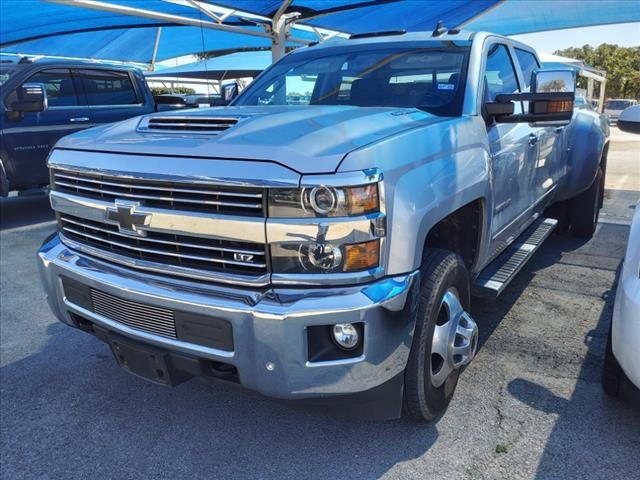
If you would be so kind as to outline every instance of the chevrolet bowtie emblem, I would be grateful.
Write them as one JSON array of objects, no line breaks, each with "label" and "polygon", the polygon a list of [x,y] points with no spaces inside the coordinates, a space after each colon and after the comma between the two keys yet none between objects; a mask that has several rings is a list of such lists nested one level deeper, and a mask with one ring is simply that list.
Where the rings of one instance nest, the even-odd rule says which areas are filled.
[{"label": "chevrolet bowtie emblem", "polygon": [[116,200],[114,206],[107,207],[106,212],[106,219],[111,223],[115,223],[118,227],[121,233],[140,235],[145,236],[146,232],[143,228],[147,224],[151,214],[145,213],[139,213],[135,210],[140,206],[139,202],[128,201],[124,200]]}]

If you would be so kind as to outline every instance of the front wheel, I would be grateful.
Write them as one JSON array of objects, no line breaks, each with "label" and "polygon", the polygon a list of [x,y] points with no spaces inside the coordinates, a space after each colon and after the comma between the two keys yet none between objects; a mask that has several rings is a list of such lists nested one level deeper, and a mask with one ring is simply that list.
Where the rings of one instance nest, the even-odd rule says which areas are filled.
[{"label": "front wheel", "polygon": [[470,282],[468,272],[461,258],[452,252],[438,249],[430,249],[425,256],[421,270],[421,281],[415,307],[416,322],[411,350],[405,372],[404,408],[406,415],[417,420],[430,421],[436,418],[445,411],[452,398],[462,367],[470,362],[476,351],[478,339],[478,329],[476,324],[468,313],[470,302]]}]

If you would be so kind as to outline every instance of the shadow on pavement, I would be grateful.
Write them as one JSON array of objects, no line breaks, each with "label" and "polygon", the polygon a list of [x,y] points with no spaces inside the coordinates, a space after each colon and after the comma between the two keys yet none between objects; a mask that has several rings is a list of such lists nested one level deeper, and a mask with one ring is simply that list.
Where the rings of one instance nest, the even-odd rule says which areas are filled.
[{"label": "shadow on pavement", "polygon": [[93,478],[254,478],[378,478],[397,463],[420,457],[431,447],[438,437],[436,424],[422,425],[404,421],[373,422],[326,414],[316,409],[297,407],[267,398],[221,382],[192,381],[171,389],[144,382],[118,368],[107,346],[57,322],[47,327],[48,340],[40,352],[1,368],[3,382],[1,418],[4,431],[13,433],[3,436],[3,470],[8,478],[32,477],[43,478],[84,478],[90,471]]},{"label": "shadow on pavement", "polygon": [[4,230],[54,220],[54,214],[50,207],[49,198],[45,193],[24,196],[5,198],[0,198],[0,230]]}]

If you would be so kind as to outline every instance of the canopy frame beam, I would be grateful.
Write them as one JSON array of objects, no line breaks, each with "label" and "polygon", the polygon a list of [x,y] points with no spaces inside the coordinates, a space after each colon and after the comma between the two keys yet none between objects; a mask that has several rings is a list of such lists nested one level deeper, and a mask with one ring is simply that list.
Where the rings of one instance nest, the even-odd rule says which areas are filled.
[{"label": "canopy frame beam", "polygon": [[[178,15],[164,13],[150,10],[131,7],[95,0],[45,0],[53,3],[82,8],[97,10],[149,19],[158,21],[222,31],[271,39],[273,40],[274,36],[274,32],[265,32],[254,30],[250,30],[242,27],[204,20],[195,19]],[[285,40],[305,45],[312,42],[308,40],[289,36]],[[193,2],[190,0],[187,2],[194,8],[196,8],[206,14],[211,18],[211,12],[206,12],[197,5],[198,2]],[[289,16],[285,17],[285,13],[280,13],[279,18],[285,18],[285,23]],[[276,30],[283,31],[286,37],[287,28]],[[222,21],[222,17],[215,16]],[[287,6],[282,11],[286,10]]]}]

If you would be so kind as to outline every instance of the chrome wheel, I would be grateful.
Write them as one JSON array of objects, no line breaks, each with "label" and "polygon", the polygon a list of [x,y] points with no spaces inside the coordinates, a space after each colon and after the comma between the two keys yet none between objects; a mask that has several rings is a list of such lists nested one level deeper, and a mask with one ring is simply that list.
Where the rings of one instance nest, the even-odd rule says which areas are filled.
[{"label": "chrome wheel", "polygon": [[464,309],[459,299],[459,292],[453,287],[447,291],[443,297],[434,329],[431,351],[431,363],[430,376],[432,385],[437,388],[442,385],[453,371],[469,363],[473,358],[476,352],[478,337],[478,328],[476,323]]}]

